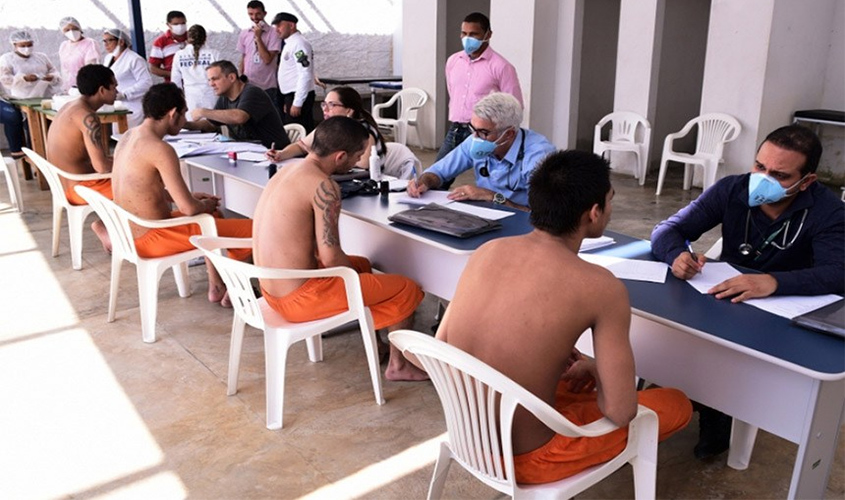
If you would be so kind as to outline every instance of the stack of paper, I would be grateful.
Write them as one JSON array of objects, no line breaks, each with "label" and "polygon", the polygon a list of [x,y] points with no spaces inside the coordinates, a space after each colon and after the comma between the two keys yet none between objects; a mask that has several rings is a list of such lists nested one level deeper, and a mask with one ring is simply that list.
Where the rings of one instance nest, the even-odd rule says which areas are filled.
[{"label": "stack of paper", "polygon": [[579,254],[579,257],[586,261],[603,267],[611,271],[615,277],[622,279],[660,283],[664,283],[668,269],[668,265],[661,262],[648,261],[592,254]]}]

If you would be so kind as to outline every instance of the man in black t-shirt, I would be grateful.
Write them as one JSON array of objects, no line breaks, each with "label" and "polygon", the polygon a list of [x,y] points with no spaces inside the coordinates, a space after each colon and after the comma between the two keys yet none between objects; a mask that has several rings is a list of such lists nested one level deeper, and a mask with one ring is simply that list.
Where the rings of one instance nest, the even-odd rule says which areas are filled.
[{"label": "man in black t-shirt", "polygon": [[241,80],[235,66],[229,61],[222,60],[212,63],[207,69],[208,81],[218,98],[214,109],[196,108],[191,112],[193,121],[186,124],[186,128],[195,130],[216,131],[220,125],[228,125],[233,139],[241,141],[258,141],[267,148],[283,148],[290,143],[277,111],[268,95],[260,88]]}]

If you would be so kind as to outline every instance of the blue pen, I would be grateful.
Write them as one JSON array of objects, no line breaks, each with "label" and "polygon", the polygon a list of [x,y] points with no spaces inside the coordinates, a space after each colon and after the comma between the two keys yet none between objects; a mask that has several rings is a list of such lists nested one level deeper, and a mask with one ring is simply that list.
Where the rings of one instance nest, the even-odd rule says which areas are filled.
[{"label": "blue pen", "polygon": [[693,249],[689,240],[686,240],[685,242],[687,249],[695,261],[699,261],[697,255]]}]

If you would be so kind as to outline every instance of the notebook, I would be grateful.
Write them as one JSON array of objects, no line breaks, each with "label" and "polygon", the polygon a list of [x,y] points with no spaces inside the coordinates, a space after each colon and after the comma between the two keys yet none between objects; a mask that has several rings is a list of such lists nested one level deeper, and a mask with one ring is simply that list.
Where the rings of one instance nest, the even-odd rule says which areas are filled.
[{"label": "notebook", "polygon": [[840,300],[821,308],[793,318],[792,322],[797,325],[813,330],[836,335],[841,337],[845,337],[845,300]]}]

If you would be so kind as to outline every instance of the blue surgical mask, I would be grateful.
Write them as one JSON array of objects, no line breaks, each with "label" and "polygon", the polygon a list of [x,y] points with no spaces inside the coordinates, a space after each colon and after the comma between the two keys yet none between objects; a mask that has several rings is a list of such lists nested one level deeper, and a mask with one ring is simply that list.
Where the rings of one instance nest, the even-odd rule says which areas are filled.
[{"label": "blue surgical mask", "polygon": [[[494,142],[480,138],[474,135],[471,138],[470,150],[469,154],[474,159],[483,159],[492,154],[495,149],[502,143],[498,140]],[[504,132],[501,132],[500,139]]]},{"label": "blue surgical mask", "polygon": [[783,199],[788,196],[793,196],[787,194],[788,190],[798,185],[804,180],[805,176],[788,188],[784,188],[777,180],[763,173],[752,173],[749,178],[748,193],[748,202],[750,207],[754,207],[765,204],[775,203]]},{"label": "blue surgical mask", "polygon": [[468,55],[470,55],[478,50],[484,42],[486,40],[479,40],[473,37],[466,36],[461,39],[464,50]]}]

